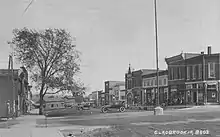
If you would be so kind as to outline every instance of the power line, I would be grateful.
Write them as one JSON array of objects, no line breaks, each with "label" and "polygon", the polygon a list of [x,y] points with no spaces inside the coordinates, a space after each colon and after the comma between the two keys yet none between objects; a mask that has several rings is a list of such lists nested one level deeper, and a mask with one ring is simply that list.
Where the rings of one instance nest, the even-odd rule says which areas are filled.
[{"label": "power line", "polygon": [[26,13],[30,6],[33,4],[34,0],[31,0],[31,1],[26,8],[23,13],[22,16]]}]

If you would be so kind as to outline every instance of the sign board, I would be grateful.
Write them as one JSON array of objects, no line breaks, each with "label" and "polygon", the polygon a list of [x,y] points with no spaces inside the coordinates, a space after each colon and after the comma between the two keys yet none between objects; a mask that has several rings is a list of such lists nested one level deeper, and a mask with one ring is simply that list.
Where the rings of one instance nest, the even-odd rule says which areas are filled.
[{"label": "sign board", "polygon": [[164,88],[164,91],[165,93],[168,92],[168,88]]},{"label": "sign board", "polygon": [[186,89],[192,89],[192,85],[190,84],[191,85],[186,85]]},{"label": "sign board", "polygon": [[216,94],[214,93],[212,93],[212,98],[215,98],[216,96]]},{"label": "sign board", "polygon": [[178,90],[176,89],[171,89],[171,92],[176,92]]}]

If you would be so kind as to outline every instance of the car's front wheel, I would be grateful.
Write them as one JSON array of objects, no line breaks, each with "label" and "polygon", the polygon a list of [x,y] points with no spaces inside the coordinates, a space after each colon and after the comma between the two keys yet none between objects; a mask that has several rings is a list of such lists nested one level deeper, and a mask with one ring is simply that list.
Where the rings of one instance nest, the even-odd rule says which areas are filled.
[{"label": "car's front wheel", "polygon": [[107,111],[108,111],[106,107],[103,107],[102,110],[103,113],[107,113]]},{"label": "car's front wheel", "polygon": [[124,112],[125,111],[125,107],[120,107],[119,111],[122,112]]}]

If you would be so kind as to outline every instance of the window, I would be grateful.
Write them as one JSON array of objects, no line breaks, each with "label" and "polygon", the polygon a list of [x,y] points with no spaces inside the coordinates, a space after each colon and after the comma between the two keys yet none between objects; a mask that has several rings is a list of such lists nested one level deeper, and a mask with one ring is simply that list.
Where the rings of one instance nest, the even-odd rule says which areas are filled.
[{"label": "window", "polygon": [[150,80],[147,81],[147,86],[150,86]]},{"label": "window", "polygon": [[189,81],[190,77],[190,66],[187,66],[187,78]]},{"label": "window", "polygon": [[159,85],[162,85],[162,79],[159,79]]},{"label": "window", "polygon": [[175,78],[175,68],[172,68],[172,80],[176,79]]},{"label": "window", "polygon": [[51,108],[55,107],[54,106],[54,104],[51,104]]},{"label": "window", "polygon": [[166,85],[167,84],[166,77],[164,80],[164,85]]},{"label": "window", "polygon": [[202,79],[202,64],[199,64],[198,67],[198,79]]},{"label": "window", "polygon": [[182,73],[181,75],[182,72],[181,71],[182,67],[180,67],[178,68],[178,72],[179,76],[178,74],[178,79],[182,79]]},{"label": "window", "polygon": [[192,79],[196,79],[196,66],[194,64],[192,67]]},{"label": "window", "polygon": [[208,77],[211,78],[215,78],[215,63],[208,63]]},{"label": "window", "polygon": [[151,81],[151,86],[155,85],[154,84],[154,81],[152,79]]},{"label": "window", "polygon": [[172,80],[172,76],[171,78],[172,72],[170,67],[168,70],[168,79],[171,80]]},{"label": "window", "polygon": [[124,100],[125,98],[125,96],[121,96],[121,99]]},{"label": "window", "polygon": [[175,67],[174,70],[173,74],[174,76],[175,81],[177,78],[178,80],[178,67]]},{"label": "window", "polygon": [[169,71],[169,79],[172,80],[172,75],[173,71],[172,73],[172,68],[170,68]]}]

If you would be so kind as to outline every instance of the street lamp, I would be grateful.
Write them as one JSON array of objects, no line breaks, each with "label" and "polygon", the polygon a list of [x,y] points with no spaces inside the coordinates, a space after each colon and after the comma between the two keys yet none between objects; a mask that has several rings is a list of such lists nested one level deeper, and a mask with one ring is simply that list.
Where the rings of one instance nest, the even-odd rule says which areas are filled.
[{"label": "street lamp", "polygon": [[156,48],[156,64],[157,74],[156,78],[157,84],[156,82],[157,88],[156,92],[157,91],[156,93],[155,91],[155,104],[154,115],[158,115],[163,114],[163,108],[160,107],[159,102],[159,68],[158,57],[159,59],[158,54],[158,37],[157,22],[157,5],[156,0],[154,0],[154,8],[155,24],[155,42],[156,46],[155,44]]}]

